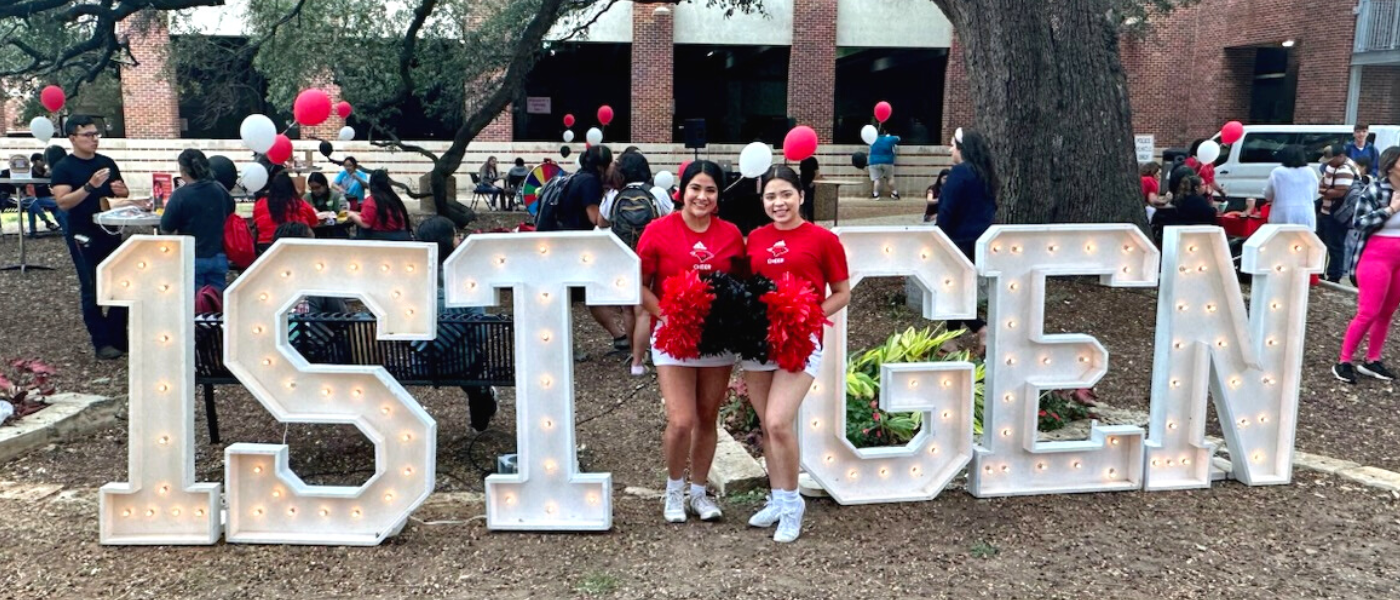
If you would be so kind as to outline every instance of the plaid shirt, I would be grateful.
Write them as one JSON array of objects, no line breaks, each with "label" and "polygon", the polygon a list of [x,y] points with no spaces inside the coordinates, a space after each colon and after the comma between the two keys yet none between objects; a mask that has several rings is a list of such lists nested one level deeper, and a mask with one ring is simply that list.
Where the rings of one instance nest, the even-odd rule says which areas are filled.
[{"label": "plaid shirt", "polygon": [[1387,178],[1382,177],[1375,180],[1358,198],[1351,228],[1355,234],[1347,237],[1346,251],[1350,259],[1348,263],[1348,272],[1354,274],[1366,242],[1373,233],[1381,228],[1393,214],[1389,207],[1394,190]]}]

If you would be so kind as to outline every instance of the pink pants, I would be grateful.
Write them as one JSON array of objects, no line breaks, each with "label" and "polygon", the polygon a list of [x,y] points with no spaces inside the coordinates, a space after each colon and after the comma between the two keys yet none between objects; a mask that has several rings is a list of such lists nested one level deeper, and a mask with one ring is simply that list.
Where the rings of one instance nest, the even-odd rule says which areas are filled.
[{"label": "pink pants", "polygon": [[1338,362],[1352,362],[1353,356],[1365,335],[1370,332],[1366,358],[1367,362],[1380,360],[1392,318],[1400,303],[1400,238],[1392,237],[1372,236],[1366,244],[1356,272],[1359,293],[1357,313],[1347,329]]}]

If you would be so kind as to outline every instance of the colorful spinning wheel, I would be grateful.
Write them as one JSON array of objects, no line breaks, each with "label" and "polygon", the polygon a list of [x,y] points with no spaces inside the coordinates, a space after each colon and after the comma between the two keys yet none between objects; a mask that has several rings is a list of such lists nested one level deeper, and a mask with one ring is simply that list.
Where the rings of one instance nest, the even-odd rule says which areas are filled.
[{"label": "colorful spinning wheel", "polygon": [[541,190],[550,180],[565,174],[563,170],[559,165],[552,163],[544,163],[532,169],[525,179],[522,187],[524,203],[529,214],[533,216],[538,213],[538,201]]}]

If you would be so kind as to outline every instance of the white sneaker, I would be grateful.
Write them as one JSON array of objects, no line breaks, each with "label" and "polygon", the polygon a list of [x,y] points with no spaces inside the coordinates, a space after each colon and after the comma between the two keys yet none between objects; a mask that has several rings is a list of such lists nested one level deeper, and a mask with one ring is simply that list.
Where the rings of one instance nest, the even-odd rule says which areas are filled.
[{"label": "white sneaker", "polygon": [[691,495],[687,504],[688,511],[697,516],[703,521],[714,521],[722,518],[722,511],[711,497],[707,493],[700,496]]},{"label": "white sneaker", "polygon": [[684,489],[678,489],[676,490],[667,490],[665,496],[664,516],[666,521],[672,523],[684,523],[687,519],[685,504]]},{"label": "white sneaker", "polygon": [[751,527],[762,528],[771,527],[778,523],[781,516],[781,511],[779,506],[773,499],[771,493],[767,498],[765,506],[751,517],[747,524]]},{"label": "white sneaker", "polygon": [[800,535],[803,516],[805,512],[805,502],[799,497],[794,503],[784,506],[781,511],[781,516],[773,540],[779,543],[789,543],[795,541]]}]

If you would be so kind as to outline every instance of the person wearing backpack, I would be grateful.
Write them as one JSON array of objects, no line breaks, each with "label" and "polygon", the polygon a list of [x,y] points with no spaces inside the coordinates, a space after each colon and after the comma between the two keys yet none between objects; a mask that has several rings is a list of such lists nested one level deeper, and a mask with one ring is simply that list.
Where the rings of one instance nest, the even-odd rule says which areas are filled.
[{"label": "person wearing backpack", "polygon": [[[609,173],[609,190],[600,206],[601,221],[598,227],[608,229],[635,252],[643,232],[649,224],[661,217],[674,212],[674,205],[668,201],[659,201],[653,193],[651,184],[652,174],[647,160],[643,154],[635,151],[624,153],[618,157]],[[646,373],[645,360],[649,346],[650,318],[639,305],[634,307],[622,307],[623,329],[631,333],[632,376],[641,376]]]},{"label": "person wearing backpack", "polygon": [[193,236],[195,240],[195,290],[210,286],[221,293],[226,288],[229,262],[224,245],[225,221],[235,210],[234,198],[214,179],[207,156],[199,149],[186,149],[180,153],[177,160],[182,176],[191,183],[177,189],[170,195],[161,218],[160,228],[162,232]]}]

